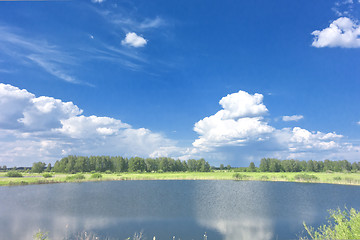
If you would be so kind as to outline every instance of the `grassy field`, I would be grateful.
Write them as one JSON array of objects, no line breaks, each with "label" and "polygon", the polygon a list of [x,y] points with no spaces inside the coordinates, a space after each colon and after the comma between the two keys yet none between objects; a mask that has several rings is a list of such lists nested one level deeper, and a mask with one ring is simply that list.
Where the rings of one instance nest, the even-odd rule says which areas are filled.
[{"label": "grassy field", "polygon": [[188,172],[154,173],[110,173],[112,174],[101,173],[101,178],[93,178],[91,173],[84,173],[83,176],[79,177],[75,174],[55,174],[50,178],[44,178],[42,174],[22,173],[23,177],[18,178],[6,177],[4,172],[0,172],[0,186],[22,185],[33,184],[43,184],[52,183],[73,182],[99,181],[136,180],[216,180],[234,180],[257,181],[273,181],[296,182],[331,183],[333,184],[360,185],[360,173],[316,173],[312,172],[300,173],[291,173],[247,172],[241,172],[237,173],[230,171],[217,171],[213,172]]}]

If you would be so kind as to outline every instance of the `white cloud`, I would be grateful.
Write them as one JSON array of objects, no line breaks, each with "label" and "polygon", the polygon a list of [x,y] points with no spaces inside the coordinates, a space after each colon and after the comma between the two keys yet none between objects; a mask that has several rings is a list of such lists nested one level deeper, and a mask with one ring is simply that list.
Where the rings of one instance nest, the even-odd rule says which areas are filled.
[{"label": "white cloud", "polygon": [[193,146],[203,150],[208,151],[215,147],[219,147],[227,145],[241,145],[251,139],[258,139],[264,135],[272,132],[273,128],[266,123],[261,116],[267,113],[268,110],[262,102],[263,96],[264,95],[258,94],[251,95],[243,91],[239,91],[239,92],[228,95],[220,100],[220,104],[224,108],[215,114],[209,117],[204,118],[196,123],[194,129],[200,136],[197,140],[194,141]]},{"label": "white cloud", "polygon": [[148,129],[142,128],[134,129],[128,124],[114,118],[109,117],[87,116],[82,115],[82,110],[77,106],[71,102],[64,102],[59,99],[43,96],[37,97],[33,94],[10,85],[0,83],[0,160],[1,164],[23,166],[29,166],[35,161],[52,161],[60,159],[62,156],[70,154],[85,155],[108,155],[137,156],[147,157],[153,155],[158,156],[172,154],[173,157],[176,152],[175,142],[165,137],[161,134],[152,132]]},{"label": "white cloud", "polygon": [[93,3],[101,3],[105,1],[106,0],[92,0]]},{"label": "white cloud", "polygon": [[262,102],[263,98],[262,94],[255,93],[253,96],[244,91],[240,91],[237,93],[229,94],[221,99],[219,103],[225,109],[221,111],[224,119],[238,118],[245,117],[250,117],[261,116],[267,113],[267,108]]},{"label": "white cloud", "polygon": [[291,116],[283,116],[282,119],[284,121],[298,121],[304,118],[302,115],[293,115]]},{"label": "white cloud", "polygon": [[128,34],[127,32],[125,39],[121,41],[122,45],[125,45],[135,47],[143,47],[147,44],[147,40],[133,32],[129,32]]},{"label": "white cloud", "polygon": [[317,30],[311,33],[314,35],[314,40],[312,46],[319,48],[326,47],[332,47],[355,48],[360,48],[360,26],[354,21],[347,17],[341,17],[331,23],[330,26],[322,30]]},{"label": "white cloud", "polygon": [[165,21],[161,18],[157,16],[156,18],[152,19],[147,19],[142,22],[143,23],[138,24],[140,29],[146,29],[157,28],[161,26],[165,25]]},{"label": "white cloud", "polygon": [[358,121],[357,124],[360,125],[360,121]]},{"label": "white cloud", "polygon": [[[183,158],[203,157],[218,164],[227,162],[237,166],[243,166],[252,161],[258,162],[262,157],[275,157],[283,159],[290,158],[298,158],[307,160],[312,159],[317,160],[332,159],[334,160],[345,159],[352,161],[356,160],[360,150],[360,147],[344,141],[345,137],[334,132],[325,133],[317,131],[310,131],[300,127],[277,129],[269,125],[263,116],[268,113],[268,110],[262,101],[264,97],[260,94],[256,94],[252,95],[242,91],[238,91],[240,92],[231,94],[221,99],[220,104],[224,107],[220,111],[195,123],[194,131],[200,135],[193,143],[193,147],[184,152]],[[302,115],[295,115],[293,116],[284,116],[285,121],[302,119]]]}]

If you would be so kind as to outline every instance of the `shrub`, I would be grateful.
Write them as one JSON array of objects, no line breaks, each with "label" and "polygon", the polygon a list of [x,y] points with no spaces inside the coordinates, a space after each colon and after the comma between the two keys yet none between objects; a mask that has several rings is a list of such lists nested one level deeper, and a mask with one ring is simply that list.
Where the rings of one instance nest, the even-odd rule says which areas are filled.
[{"label": "shrub", "polygon": [[102,175],[99,173],[93,173],[91,176],[91,178],[98,178],[96,179],[102,178]]},{"label": "shrub", "polygon": [[51,178],[52,176],[52,174],[48,173],[44,173],[42,176],[45,178]]},{"label": "shrub", "polygon": [[[316,231],[313,227],[310,227],[303,223],[306,230],[311,239],[317,240],[334,239],[360,239],[360,212],[352,208],[349,210],[341,211],[340,209],[334,210],[330,210],[330,217],[327,225],[320,226]],[[308,237],[303,237],[302,240],[309,239]]]},{"label": "shrub", "polygon": [[109,170],[106,170],[105,173],[106,174],[110,174],[113,173]]},{"label": "shrub", "polygon": [[250,176],[248,176],[244,174],[236,173],[232,176],[236,179],[234,180],[243,180],[249,177]]},{"label": "shrub", "polygon": [[337,181],[340,181],[341,179],[341,177],[334,177],[333,179]]},{"label": "shrub", "polygon": [[74,175],[68,176],[67,175],[66,180],[80,180],[85,179],[85,176],[82,174],[79,173]]},{"label": "shrub", "polygon": [[10,177],[23,177],[23,176],[20,172],[14,171],[11,171],[7,172],[5,176]]},{"label": "shrub", "polygon": [[269,177],[265,175],[263,175],[263,177],[262,175],[260,179],[265,181],[269,179]]},{"label": "shrub", "polygon": [[306,181],[315,181],[319,179],[319,178],[314,175],[308,174],[298,174],[294,176],[295,180]]}]

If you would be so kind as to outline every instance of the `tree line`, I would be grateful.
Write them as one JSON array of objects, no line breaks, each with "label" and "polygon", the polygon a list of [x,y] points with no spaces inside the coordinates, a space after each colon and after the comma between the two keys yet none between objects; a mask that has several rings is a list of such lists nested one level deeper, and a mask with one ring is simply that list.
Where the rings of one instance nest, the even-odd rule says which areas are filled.
[{"label": "tree line", "polygon": [[322,172],[331,171],[336,172],[351,171],[355,172],[360,170],[360,162],[355,162],[351,163],[346,160],[332,161],[331,160],[317,161],[312,160],[306,161],[292,160],[294,159],[288,160],[281,160],[274,158],[262,158],[260,162],[259,168],[256,168],[255,163],[251,162],[247,170],[249,171],[272,172],[300,172],[304,171],[311,172]]},{"label": "tree line", "polygon": [[[61,160],[56,161],[52,169],[55,172],[67,173],[88,172],[103,172],[107,171],[116,172],[183,172],[187,171],[192,172],[210,172],[210,164],[203,159],[196,160],[194,159],[190,159],[186,161],[176,160],[168,157],[152,158],[133,157],[128,159],[120,156],[110,157],[112,156],[92,156],[88,157],[84,156],[75,156],[71,155],[61,159]],[[41,166],[44,170],[45,167],[44,162]],[[34,164],[38,165],[42,162],[34,163]]]}]

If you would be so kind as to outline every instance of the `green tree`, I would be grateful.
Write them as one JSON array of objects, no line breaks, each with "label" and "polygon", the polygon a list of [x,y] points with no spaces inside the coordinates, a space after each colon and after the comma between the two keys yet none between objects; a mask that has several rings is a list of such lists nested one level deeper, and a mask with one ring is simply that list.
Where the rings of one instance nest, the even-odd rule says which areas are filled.
[{"label": "green tree", "polygon": [[136,158],[130,158],[129,163],[129,171],[132,172],[140,171],[142,172],[146,170],[146,165],[144,159],[143,159],[139,157],[134,157]]},{"label": "green tree", "polygon": [[220,168],[219,166],[220,170],[222,170],[224,169],[224,164],[220,164]]},{"label": "green tree", "polygon": [[260,164],[259,168],[261,172],[267,172],[269,171],[270,159],[268,158],[262,158],[260,162]]},{"label": "green tree", "polygon": [[255,172],[256,170],[256,168],[254,162],[250,162],[249,167],[248,168],[249,172]]},{"label": "green tree", "polygon": [[51,171],[51,164],[50,162],[47,166],[46,170],[44,171],[49,172]]},{"label": "green tree", "polygon": [[42,173],[44,171],[46,164],[43,162],[34,162],[32,166],[32,167],[31,171],[34,173]]}]

